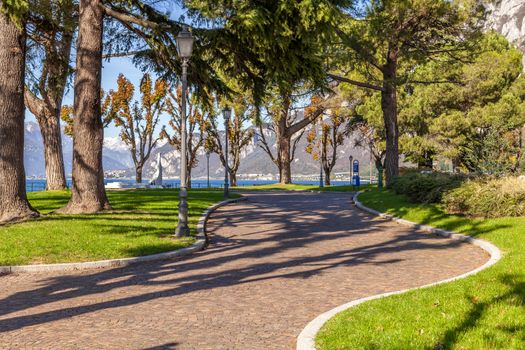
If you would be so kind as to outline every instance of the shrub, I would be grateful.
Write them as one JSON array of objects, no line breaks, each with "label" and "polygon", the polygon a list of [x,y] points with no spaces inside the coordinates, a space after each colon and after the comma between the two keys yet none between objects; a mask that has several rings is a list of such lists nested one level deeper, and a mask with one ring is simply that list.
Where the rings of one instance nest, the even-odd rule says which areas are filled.
[{"label": "shrub", "polygon": [[467,181],[459,187],[445,194],[443,198],[443,203],[447,212],[454,214],[460,214],[472,217],[477,217],[492,218],[510,216],[521,216],[525,215],[525,180],[514,177],[506,177],[504,178],[481,178],[474,180]]},{"label": "shrub", "polygon": [[405,194],[410,201],[418,203],[439,203],[441,200],[444,193],[459,186],[464,181],[465,177],[461,175],[441,173],[431,173],[409,172],[402,176],[398,177],[393,181],[392,188],[396,194]]}]

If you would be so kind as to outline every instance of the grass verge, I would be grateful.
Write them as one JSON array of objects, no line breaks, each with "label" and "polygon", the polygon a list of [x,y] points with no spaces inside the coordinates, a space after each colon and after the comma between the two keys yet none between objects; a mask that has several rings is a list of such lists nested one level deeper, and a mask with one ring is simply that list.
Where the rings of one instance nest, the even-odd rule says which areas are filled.
[{"label": "grass verge", "polygon": [[466,279],[439,286],[424,289],[361,304],[337,315],[325,324],[316,339],[317,349],[474,349],[525,349],[525,217],[504,218],[485,220],[448,215],[437,205],[410,204],[406,198],[387,191],[374,190],[360,196],[361,202],[367,206],[408,220],[462,233],[487,240],[498,246],[504,254],[502,260],[492,267]]},{"label": "grass verge", "polygon": [[[0,265],[12,265],[46,263],[77,262],[148,255],[178,249],[191,245],[194,241],[193,237],[178,239],[171,238],[177,222],[178,190],[142,190],[108,191],[108,196],[114,210],[92,215],[59,215],[50,213],[68,203],[70,195],[68,191],[37,192],[29,194],[30,203],[44,215],[39,219],[0,227]],[[222,200],[223,192],[205,191],[189,191],[189,223],[193,233],[199,218],[206,209],[213,204]]]}]

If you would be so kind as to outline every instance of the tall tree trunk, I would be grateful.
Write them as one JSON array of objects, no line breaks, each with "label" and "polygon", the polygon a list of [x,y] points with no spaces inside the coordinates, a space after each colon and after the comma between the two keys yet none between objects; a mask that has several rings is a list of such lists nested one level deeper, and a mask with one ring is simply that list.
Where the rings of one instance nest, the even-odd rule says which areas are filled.
[{"label": "tall tree trunk", "polygon": [[237,185],[237,180],[236,171],[231,170],[229,171],[230,181],[230,186],[232,187],[236,187]]},{"label": "tall tree trunk", "polygon": [[291,138],[288,136],[282,136],[279,141],[278,150],[278,156],[281,163],[280,174],[280,182],[283,184],[292,184],[291,173],[291,161],[290,157],[291,147]]},{"label": "tall tree trunk", "polygon": [[397,114],[396,69],[396,52],[393,50],[389,50],[389,55],[387,59],[387,63],[384,68],[384,78],[383,89],[381,95],[381,105],[383,113],[384,122],[386,133],[386,145],[385,166],[386,186],[390,187],[394,178],[399,175],[399,147],[398,142],[399,136]]},{"label": "tall tree trunk", "polygon": [[326,168],[324,170],[325,174],[324,179],[325,185],[330,186],[331,184],[330,175],[331,177],[331,170],[330,170]]},{"label": "tall tree trunk", "polygon": [[143,165],[137,165],[135,171],[136,169],[136,183],[142,183],[142,177],[143,169]]},{"label": "tall tree trunk", "polygon": [[24,89],[25,67],[25,28],[19,28],[0,11],[0,203],[0,222],[8,222],[36,217],[38,213],[32,208],[27,200],[25,184],[24,153]]},{"label": "tall tree trunk", "polygon": [[[44,101],[38,98],[26,88],[25,95],[25,103],[28,108],[35,116],[39,124],[44,146],[44,152],[46,179],[46,190],[60,190],[66,188],[66,181],[63,158],[62,143],[62,138],[60,124],[60,107],[52,111]],[[58,105],[61,106],[61,101]]]},{"label": "tall tree trunk", "polygon": [[46,177],[46,190],[62,190],[67,187],[64,166],[62,146],[62,139],[60,125],[58,117],[47,118],[45,123],[40,123],[40,128],[44,144],[45,167]]},{"label": "tall tree trunk", "polygon": [[292,183],[291,178],[291,135],[288,135],[287,122],[288,104],[285,104],[285,107],[284,107],[276,128],[276,133],[278,146],[277,153],[277,158],[279,165],[279,175],[280,183],[284,184],[288,184]]},{"label": "tall tree trunk", "polygon": [[378,179],[378,188],[381,189],[383,188],[383,165],[381,159],[377,159],[376,157],[375,162],[376,169],[378,173],[377,177]]},{"label": "tall tree trunk", "polygon": [[[45,56],[42,70],[41,83],[38,87],[40,99],[26,88],[25,95],[25,102],[27,107],[35,116],[39,124],[44,145],[46,180],[46,190],[58,190],[67,188],[64,166],[60,120],[63,97],[69,74],[69,63],[74,29],[65,25],[59,39],[54,29],[42,36],[47,36],[43,41]],[[73,15],[68,12],[63,15]]]},{"label": "tall tree trunk", "polygon": [[193,167],[190,164],[187,168],[186,186],[187,189],[191,189],[191,175]]},{"label": "tall tree trunk", "polygon": [[110,207],[104,188],[104,175],[102,161],[103,139],[103,124],[101,118],[101,100],[102,41],[103,27],[103,12],[100,6],[100,0],[80,0],[79,9],[79,32],[77,42],[77,54],[74,103],[73,148],[73,179],[72,196],[67,206],[61,210],[67,213],[92,213],[111,208]]}]

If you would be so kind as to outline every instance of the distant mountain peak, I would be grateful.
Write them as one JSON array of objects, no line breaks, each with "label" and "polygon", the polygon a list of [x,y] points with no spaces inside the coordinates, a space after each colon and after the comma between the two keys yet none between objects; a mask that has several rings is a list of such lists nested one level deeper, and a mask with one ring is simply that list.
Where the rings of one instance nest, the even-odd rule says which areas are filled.
[{"label": "distant mountain peak", "polygon": [[[117,136],[104,138],[103,163],[107,176],[133,178],[135,174],[132,160],[127,145]],[[241,165],[238,172],[239,178],[246,177],[254,178],[260,176],[277,179],[278,169],[258,144],[250,143],[243,151],[241,155]],[[43,177],[45,173],[42,138],[37,123],[27,122],[25,126],[25,161],[27,177]],[[155,171],[157,154],[162,152],[162,163],[165,178],[171,178],[178,177],[180,172],[180,152],[164,140],[160,140],[144,167],[143,178],[150,179]],[[306,138],[302,138],[297,147],[295,158],[292,162],[293,175],[319,174],[319,163],[313,160],[311,155],[305,152]],[[350,139],[339,150],[340,158],[333,172],[348,172],[349,164],[346,154],[351,154],[356,158],[361,160],[365,164],[369,158],[367,151],[361,148],[353,147],[354,141]],[[198,164],[192,171],[192,178],[205,178],[207,173],[207,159],[204,150],[199,150],[198,155]],[[72,160],[72,138],[63,134],[63,146],[66,174],[70,175]],[[219,178],[223,176],[224,169],[217,155],[213,153],[210,157],[210,173],[212,177]],[[264,130],[265,136],[271,148],[275,153],[276,146],[275,137],[269,130]]]}]

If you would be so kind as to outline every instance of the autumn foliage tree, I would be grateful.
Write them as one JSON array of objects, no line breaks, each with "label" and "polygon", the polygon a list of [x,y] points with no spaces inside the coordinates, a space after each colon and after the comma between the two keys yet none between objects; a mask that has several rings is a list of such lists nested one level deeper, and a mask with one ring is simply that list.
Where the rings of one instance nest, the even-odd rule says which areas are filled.
[{"label": "autumn foliage tree", "polygon": [[[195,96],[187,93],[187,152],[187,182],[186,187],[191,189],[191,172],[198,164],[198,152],[204,146],[205,140],[205,136],[208,125],[209,114],[205,109],[200,106]],[[182,86],[175,86],[175,92],[170,90],[167,97],[165,110],[170,116],[169,126],[173,132],[169,133],[164,126],[159,136],[166,140],[180,152],[181,148],[181,124],[182,102]],[[181,157],[185,156],[181,154]]]},{"label": "autumn foliage tree", "polygon": [[317,120],[307,132],[307,141],[306,152],[312,155],[313,160],[320,161],[325,175],[325,185],[331,185],[331,173],[337,162],[337,151],[339,146],[343,145],[347,134],[346,124],[348,119],[343,107],[328,109],[326,117],[322,117]]},{"label": "autumn foliage tree", "polygon": [[108,92],[111,100],[111,106],[109,110],[109,119],[113,121],[116,127],[120,127],[120,137],[124,143],[128,146],[135,167],[136,177],[136,182],[141,184],[144,164],[149,158],[159,139],[156,135],[156,129],[161,115],[166,103],[167,87],[166,82],[160,78],[153,82],[149,74],[145,74],[140,83],[140,101],[134,101],[135,86],[121,73],[117,80],[117,90]]},{"label": "autumn foliage tree", "polygon": [[[245,99],[241,95],[233,101],[232,105],[233,109],[233,113],[228,128],[229,132],[228,139],[228,154],[229,162],[228,166],[230,183],[233,187],[237,186],[237,172],[241,163],[241,156],[243,151],[250,143],[253,139],[255,132],[253,128],[246,127],[246,123],[253,119],[252,110]],[[218,154],[221,162],[224,167],[226,164],[224,134],[220,132],[218,122],[216,116],[210,118],[209,127],[207,131],[207,148]]]},{"label": "autumn foliage tree", "polygon": [[[282,95],[278,94],[272,97],[266,106],[267,114],[267,120],[265,124],[261,119],[257,120],[261,142],[259,146],[265,151],[279,170],[279,183],[288,184],[292,182],[291,163],[295,157],[296,146],[306,130],[305,128],[322,115],[325,110],[323,105],[324,99],[318,96],[313,96],[311,100],[311,105],[304,111],[295,109],[293,105],[293,94]],[[277,150],[274,154],[263,129],[264,124],[276,135]]]}]

